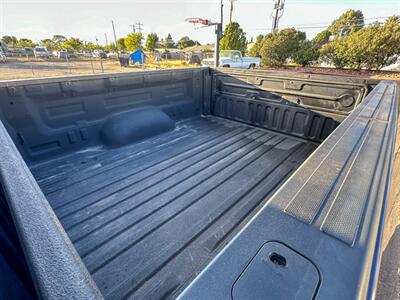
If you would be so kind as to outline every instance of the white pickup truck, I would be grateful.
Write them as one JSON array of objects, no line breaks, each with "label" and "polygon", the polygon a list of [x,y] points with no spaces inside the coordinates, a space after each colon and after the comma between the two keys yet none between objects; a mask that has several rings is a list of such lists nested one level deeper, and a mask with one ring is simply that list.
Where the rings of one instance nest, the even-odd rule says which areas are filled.
[{"label": "white pickup truck", "polygon": [[[260,66],[260,58],[256,57],[242,57],[241,51],[235,50],[225,50],[220,52],[219,67],[233,68],[248,69],[253,69]],[[208,59],[202,59],[202,65],[207,66],[214,66],[214,61],[213,57]]]}]

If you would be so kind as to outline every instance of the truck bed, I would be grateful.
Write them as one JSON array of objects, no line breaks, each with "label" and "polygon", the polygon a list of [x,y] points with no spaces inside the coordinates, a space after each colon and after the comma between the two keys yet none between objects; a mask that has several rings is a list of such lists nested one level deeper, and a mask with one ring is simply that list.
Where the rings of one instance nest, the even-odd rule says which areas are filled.
[{"label": "truck bed", "polygon": [[381,253],[381,240],[384,227],[398,125],[398,90],[396,84],[359,78],[251,70],[180,69],[0,82],[0,278],[0,293],[11,299],[145,299],[177,298],[181,300],[226,299],[370,299],[375,293]]},{"label": "truck bed", "polygon": [[104,296],[111,299],[126,297],[153,299],[159,299],[175,295],[199,272],[246,222],[268,198],[309,155],[317,147],[316,143],[271,131],[213,117],[196,117],[178,122],[175,130],[117,149],[95,147],[30,166],[31,170],[55,212]]}]

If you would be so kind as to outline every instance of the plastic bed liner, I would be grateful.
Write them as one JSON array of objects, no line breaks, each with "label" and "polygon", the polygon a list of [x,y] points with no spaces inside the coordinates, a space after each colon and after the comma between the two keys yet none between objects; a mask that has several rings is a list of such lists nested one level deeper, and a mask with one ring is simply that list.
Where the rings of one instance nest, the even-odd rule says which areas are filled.
[{"label": "plastic bed liner", "polygon": [[32,172],[103,295],[111,299],[127,297],[138,298],[159,299],[176,295],[215,255],[266,201],[269,197],[310,154],[319,145],[312,142],[235,122],[212,117],[197,117],[178,122],[175,130],[116,149],[96,147],[88,149],[29,166]]}]

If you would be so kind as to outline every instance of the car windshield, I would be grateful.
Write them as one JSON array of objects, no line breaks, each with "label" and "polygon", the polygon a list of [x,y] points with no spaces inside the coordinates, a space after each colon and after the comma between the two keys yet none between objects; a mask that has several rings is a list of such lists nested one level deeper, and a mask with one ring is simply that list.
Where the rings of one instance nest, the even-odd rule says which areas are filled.
[{"label": "car windshield", "polygon": [[36,52],[45,52],[45,49],[43,48],[36,48]]},{"label": "car windshield", "polygon": [[221,57],[233,59],[240,58],[240,54],[238,52],[234,51],[221,51],[220,55]]}]

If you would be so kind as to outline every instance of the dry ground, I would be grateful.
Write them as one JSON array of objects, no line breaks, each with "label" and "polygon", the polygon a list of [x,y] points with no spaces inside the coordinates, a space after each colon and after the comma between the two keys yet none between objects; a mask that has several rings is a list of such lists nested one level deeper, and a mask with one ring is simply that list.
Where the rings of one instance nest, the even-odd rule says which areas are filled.
[{"label": "dry ground", "polygon": [[6,64],[0,63],[0,80],[8,80],[49,77],[90,74],[109,73],[114,73],[138,71],[149,70],[173,68],[177,68],[192,67],[183,61],[165,61],[158,63],[151,62],[143,67],[137,66],[121,67],[118,61],[107,59],[101,60],[97,58],[76,59],[72,59],[69,61],[54,59],[46,59],[48,60],[31,58],[9,58]]},{"label": "dry ground", "polygon": [[[100,61],[98,58],[72,59],[69,61],[55,59],[15,58],[10,57],[5,65],[0,62],[0,80],[4,80],[23,79],[74,75],[108,73],[114,73],[138,71],[149,70],[175,68],[196,67],[196,65],[190,65],[184,61],[175,60],[171,60],[159,62],[154,62],[151,58],[144,67],[138,66],[121,67],[117,60],[104,59]],[[280,68],[263,68],[261,69],[272,71],[288,71],[306,73],[338,75],[380,79],[393,80],[400,80],[400,72],[378,71],[370,71],[364,70],[360,71],[331,69],[326,68],[306,67],[284,67]]]}]

